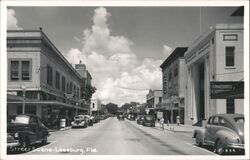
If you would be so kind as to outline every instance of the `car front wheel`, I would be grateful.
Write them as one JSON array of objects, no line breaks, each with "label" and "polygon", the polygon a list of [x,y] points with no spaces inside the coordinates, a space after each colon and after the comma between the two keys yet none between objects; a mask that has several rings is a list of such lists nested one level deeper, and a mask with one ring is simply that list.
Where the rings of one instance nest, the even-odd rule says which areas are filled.
[{"label": "car front wheel", "polygon": [[27,138],[25,138],[20,141],[20,146],[23,148],[28,147],[30,143],[29,139]]},{"label": "car front wheel", "polygon": [[220,155],[223,155],[225,151],[225,149],[223,143],[219,140],[218,140],[215,147],[216,147],[216,153]]},{"label": "car front wheel", "polygon": [[200,148],[202,145],[202,143],[198,135],[196,137],[196,143]]},{"label": "car front wheel", "polygon": [[42,140],[42,144],[47,144],[47,135],[44,135]]}]

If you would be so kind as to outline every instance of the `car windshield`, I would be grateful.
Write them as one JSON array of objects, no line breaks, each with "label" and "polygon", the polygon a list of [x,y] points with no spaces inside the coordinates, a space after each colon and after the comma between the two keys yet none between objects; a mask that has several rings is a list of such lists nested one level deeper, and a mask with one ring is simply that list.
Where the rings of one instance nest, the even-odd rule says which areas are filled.
[{"label": "car windshield", "polygon": [[15,117],[14,117],[10,119],[10,123],[17,123],[28,124],[29,122],[29,117],[25,116],[17,116]]},{"label": "car windshield", "polygon": [[234,122],[239,123],[244,123],[244,117],[238,117],[233,119],[236,121]]},{"label": "car windshield", "polygon": [[153,120],[155,118],[152,116],[145,116],[145,119],[148,120]]}]

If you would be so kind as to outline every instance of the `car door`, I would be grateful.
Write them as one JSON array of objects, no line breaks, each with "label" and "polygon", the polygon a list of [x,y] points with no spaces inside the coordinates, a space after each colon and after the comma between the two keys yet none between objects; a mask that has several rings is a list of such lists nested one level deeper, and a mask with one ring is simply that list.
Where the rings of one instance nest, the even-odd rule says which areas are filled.
[{"label": "car door", "polygon": [[39,125],[37,117],[32,116],[30,119],[31,130],[32,130],[34,134],[33,134],[32,138],[32,142],[30,143],[32,143],[41,139],[41,129],[39,129]]},{"label": "car door", "polygon": [[210,144],[214,142],[212,140],[213,132],[212,134],[213,123],[214,117],[210,117],[205,127],[205,142]]},{"label": "car door", "polygon": [[217,116],[215,116],[213,120],[213,124],[210,128],[210,132],[212,134],[210,135],[210,139],[214,144],[216,139],[216,134],[221,128],[221,126],[219,124],[219,117]]}]

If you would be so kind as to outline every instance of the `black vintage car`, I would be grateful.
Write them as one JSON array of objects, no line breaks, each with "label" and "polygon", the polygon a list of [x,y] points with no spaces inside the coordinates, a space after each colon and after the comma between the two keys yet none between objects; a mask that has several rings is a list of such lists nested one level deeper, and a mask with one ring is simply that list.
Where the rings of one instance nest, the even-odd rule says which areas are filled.
[{"label": "black vintage car", "polygon": [[7,147],[15,147],[19,146],[22,147],[26,147],[35,143],[39,142],[43,144],[47,144],[47,138],[49,135],[48,129],[44,125],[41,121],[40,118],[34,115],[16,115],[14,116],[9,116],[7,120]]},{"label": "black vintage car", "polygon": [[155,117],[154,115],[144,115],[142,122],[142,125],[145,126],[150,126],[155,127],[155,120],[156,122]]}]

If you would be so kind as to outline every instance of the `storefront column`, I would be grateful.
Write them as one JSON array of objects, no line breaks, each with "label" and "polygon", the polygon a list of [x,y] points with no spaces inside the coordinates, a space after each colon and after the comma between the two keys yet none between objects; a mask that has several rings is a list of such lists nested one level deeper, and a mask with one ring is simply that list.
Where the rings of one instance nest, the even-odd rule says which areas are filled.
[{"label": "storefront column", "polygon": [[205,60],[205,69],[204,67],[205,72],[204,81],[205,85],[204,83],[205,97],[205,116],[206,120],[210,115],[209,114],[210,98],[210,70],[209,61],[209,57],[206,57]]}]

